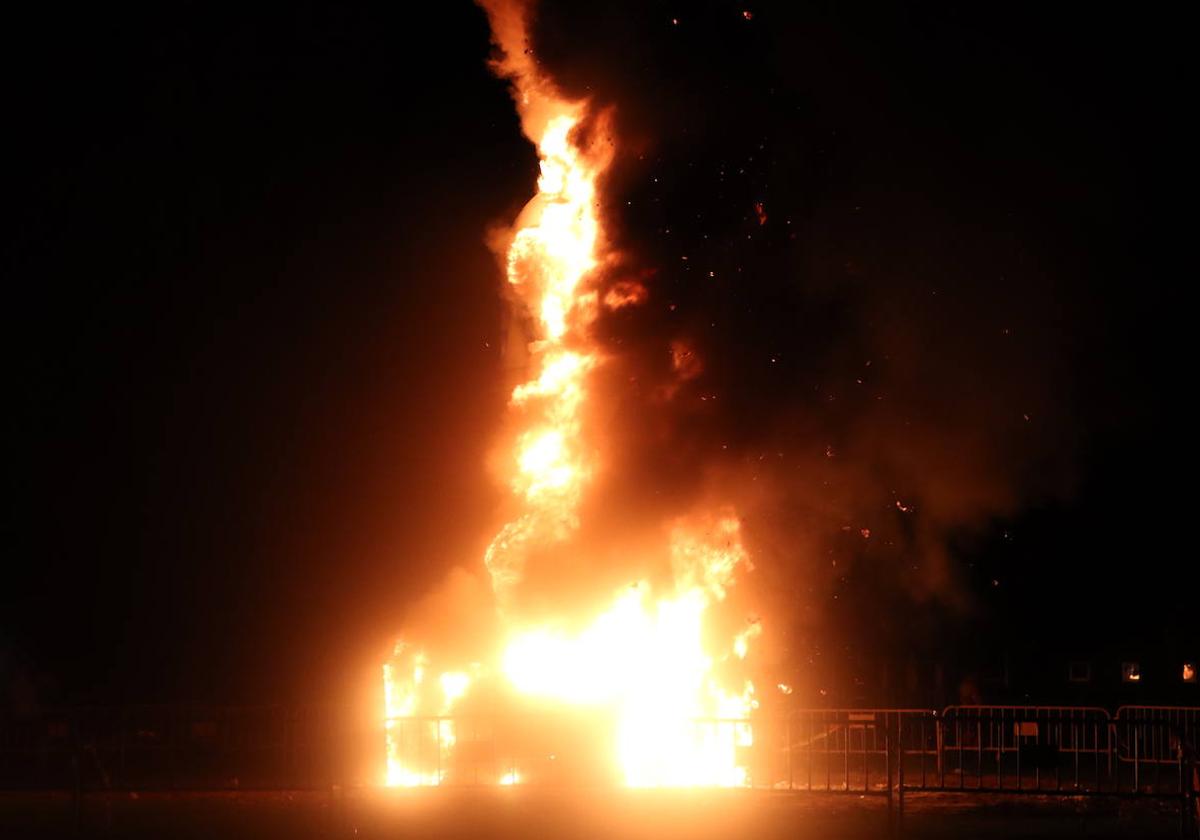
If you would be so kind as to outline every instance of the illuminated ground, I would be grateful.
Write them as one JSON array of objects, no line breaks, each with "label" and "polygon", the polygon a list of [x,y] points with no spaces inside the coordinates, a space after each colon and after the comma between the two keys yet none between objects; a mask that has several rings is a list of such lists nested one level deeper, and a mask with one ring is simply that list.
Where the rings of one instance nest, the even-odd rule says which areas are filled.
[{"label": "illuminated ground", "polygon": [[[598,791],[587,793],[516,790],[411,791],[349,795],[342,799],[317,793],[126,794],[89,797],[84,811],[82,836],[113,838],[352,838],[366,840],[389,838],[505,838],[697,838],[886,838],[886,805],[882,799],[829,795],[793,796],[736,792],[652,792]],[[1178,813],[1172,805],[1109,800],[1058,800],[1051,798],[985,798],[927,794],[909,797],[906,838],[1178,837]],[[63,794],[0,794],[0,836],[7,838],[53,838],[73,836],[72,801]]]}]

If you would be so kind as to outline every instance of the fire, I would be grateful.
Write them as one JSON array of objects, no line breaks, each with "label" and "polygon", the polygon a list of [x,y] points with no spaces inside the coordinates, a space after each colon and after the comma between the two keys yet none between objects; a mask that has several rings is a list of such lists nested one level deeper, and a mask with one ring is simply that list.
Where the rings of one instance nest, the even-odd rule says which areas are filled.
[{"label": "fire", "polygon": [[[495,65],[512,83],[524,131],[537,147],[541,164],[536,193],[519,216],[506,252],[506,276],[535,324],[530,379],[513,389],[509,406],[520,429],[513,440],[509,484],[518,512],[496,535],[483,555],[504,634],[498,661],[432,675],[426,653],[401,642],[383,672],[388,785],[436,785],[446,781],[462,739],[451,717],[478,686],[491,684],[545,708],[584,710],[611,721],[612,742],[601,746],[628,786],[743,785],[750,783],[741,752],[753,743],[749,718],[756,705],[753,683],[741,677],[731,687],[728,668],[743,659],[761,627],[756,621],[724,643],[714,642],[707,619],[733,583],[736,570],[750,568],[736,516],[728,513],[676,522],[667,533],[672,582],[640,580],[613,594],[609,605],[581,626],[576,615],[557,620],[525,620],[510,597],[524,578],[529,551],[563,544],[578,530],[580,501],[599,465],[584,436],[589,374],[606,361],[588,331],[601,297],[594,283],[607,255],[599,214],[598,182],[612,158],[603,113],[592,113],[588,103],[563,99],[533,61],[526,46],[522,8],[493,1],[485,4],[502,55]],[[642,286],[622,280],[602,298],[610,308],[641,303],[647,296]],[[527,774],[511,767],[496,771],[495,784],[520,784]]]},{"label": "fire", "polygon": [[[531,696],[614,711],[616,722],[616,753],[625,783],[632,786],[742,785],[747,782],[746,770],[738,764],[736,748],[751,745],[751,730],[744,722],[756,704],[749,681],[737,692],[729,692],[715,679],[714,660],[704,644],[703,623],[708,606],[721,598],[741,549],[737,546],[727,549],[708,546],[701,567],[688,566],[681,579],[712,577],[707,586],[694,579],[678,587],[672,598],[656,598],[645,581],[616,594],[613,604],[580,633],[572,635],[555,628],[538,628],[517,633],[504,650],[503,673],[518,691]],[[736,519],[721,522],[722,530],[736,531]],[[680,550],[686,553],[697,549],[690,544]]]}]

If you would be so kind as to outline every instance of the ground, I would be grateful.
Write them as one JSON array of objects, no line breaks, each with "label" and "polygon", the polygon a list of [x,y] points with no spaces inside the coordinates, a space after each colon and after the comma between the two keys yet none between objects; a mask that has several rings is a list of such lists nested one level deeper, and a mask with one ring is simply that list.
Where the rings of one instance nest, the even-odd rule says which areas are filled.
[{"label": "ground", "polygon": [[[887,804],[884,798],[829,794],[792,795],[735,791],[556,791],[519,789],[449,791],[213,793],[128,793],[88,796],[77,819],[71,798],[64,794],[0,793],[0,836],[6,840],[71,837],[269,840],[421,838],[425,840],[579,838],[808,838],[862,840],[887,837]],[[1104,798],[986,797],[951,794],[909,795],[903,832],[906,838],[942,838],[1179,837],[1178,811],[1174,804]]]}]

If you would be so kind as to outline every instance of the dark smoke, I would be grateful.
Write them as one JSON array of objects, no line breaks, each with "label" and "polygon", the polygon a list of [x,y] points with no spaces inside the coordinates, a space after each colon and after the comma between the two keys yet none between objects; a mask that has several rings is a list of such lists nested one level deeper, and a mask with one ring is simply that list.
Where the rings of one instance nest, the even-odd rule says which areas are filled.
[{"label": "dark smoke", "polygon": [[755,6],[749,18],[732,4],[605,4],[584,11],[547,3],[537,11],[535,51],[566,92],[615,108],[619,153],[607,186],[608,227],[622,260],[602,280],[602,287],[638,279],[649,291],[647,302],[609,312],[597,328],[612,359],[603,372],[602,428],[621,437],[609,449],[618,459],[591,501],[597,528],[652,522],[704,499],[731,501],[743,513],[758,567],[757,582],[786,633],[839,632],[853,624],[897,639],[918,638],[930,615],[955,622],[976,610],[969,569],[975,548],[1003,536],[1007,522],[1040,505],[1070,497],[1077,483],[1081,414],[1113,395],[1097,392],[1089,361],[1113,312],[1092,284],[1097,272],[1129,259],[1112,238],[1114,186],[1097,178],[1117,148],[1103,113],[1084,100],[1067,114],[1059,106],[1073,79],[1062,69],[1080,58],[1005,46],[1011,30],[993,31],[937,13],[896,12],[882,17],[787,4]]}]

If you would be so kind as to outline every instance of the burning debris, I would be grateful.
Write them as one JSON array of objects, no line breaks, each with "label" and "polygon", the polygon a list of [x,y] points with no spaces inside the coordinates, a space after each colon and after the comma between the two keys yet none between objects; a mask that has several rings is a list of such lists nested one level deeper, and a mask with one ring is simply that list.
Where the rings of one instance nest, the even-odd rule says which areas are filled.
[{"label": "burning debris", "polygon": [[[590,747],[598,764],[614,766],[616,778],[631,786],[746,785],[749,777],[740,755],[752,738],[748,720],[758,701],[742,664],[763,628],[758,619],[722,638],[722,623],[714,618],[737,574],[750,569],[736,512],[721,509],[669,521],[643,566],[661,572],[609,591],[591,592],[590,611],[561,604],[531,608],[525,589],[578,555],[584,497],[603,463],[603,452],[588,429],[592,374],[607,361],[591,330],[599,298],[611,310],[643,304],[648,296],[642,283],[624,279],[600,290],[597,271],[610,257],[598,213],[598,182],[613,156],[605,112],[560,95],[532,57],[521,4],[485,1],[499,55],[493,68],[511,82],[524,132],[537,147],[540,160],[538,192],[521,213],[506,244],[505,271],[517,305],[530,321],[530,378],[513,389],[509,407],[515,430],[505,472],[515,511],[483,554],[501,638],[477,640],[486,654],[467,662],[445,661],[416,638],[402,640],[384,669],[388,785],[437,785],[449,779],[472,750],[450,718],[459,714],[537,709],[541,714],[583,714],[595,721]],[[699,359],[678,341],[668,347],[679,381],[699,375]],[[494,783],[515,784],[525,777],[518,768],[496,768]],[[704,719],[724,722],[719,727],[695,725]]]}]

